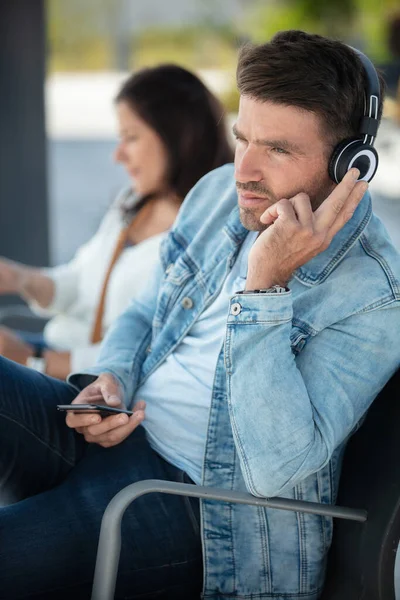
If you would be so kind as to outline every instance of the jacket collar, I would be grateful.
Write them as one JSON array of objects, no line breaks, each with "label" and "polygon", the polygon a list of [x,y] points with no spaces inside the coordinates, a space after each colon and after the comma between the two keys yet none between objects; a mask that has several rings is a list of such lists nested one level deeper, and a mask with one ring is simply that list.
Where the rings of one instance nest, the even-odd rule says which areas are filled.
[{"label": "jacket collar", "polygon": [[372,206],[370,194],[366,192],[350,220],[346,224],[335,236],[326,250],[313,258],[295,272],[295,277],[304,283],[310,285],[318,284],[324,281],[357,241],[369,223],[372,213]]}]

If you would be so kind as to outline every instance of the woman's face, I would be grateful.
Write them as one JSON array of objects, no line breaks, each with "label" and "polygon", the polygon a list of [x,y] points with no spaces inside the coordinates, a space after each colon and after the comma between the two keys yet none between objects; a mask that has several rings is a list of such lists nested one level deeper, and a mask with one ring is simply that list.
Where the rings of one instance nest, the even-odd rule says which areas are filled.
[{"label": "woman's face", "polygon": [[168,156],[164,145],[158,134],[144,121],[138,115],[126,102],[120,101],[116,107],[120,141],[114,152],[114,159],[124,166],[130,178],[135,192],[140,196],[164,190],[167,186],[167,174]]}]

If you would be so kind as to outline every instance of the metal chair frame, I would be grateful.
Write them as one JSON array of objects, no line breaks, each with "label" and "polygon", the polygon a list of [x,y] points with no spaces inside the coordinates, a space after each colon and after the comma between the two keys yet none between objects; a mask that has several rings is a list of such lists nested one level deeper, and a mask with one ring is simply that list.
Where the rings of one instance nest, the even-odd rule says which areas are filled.
[{"label": "metal chair frame", "polygon": [[112,600],[114,596],[121,546],[121,524],[124,513],[130,504],[139,497],[154,492],[193,497],[212,500],[273,508],[281,510],[296,511],[350,520],[363,523],[368,519],[366,510],[347,508],[338,506],[281,498],[259,498],[246,493],[182,483],[169,482],[158,480],[145,480],[127,486],[114,497],[106,508],[102,521],[98,549],[92,594],[92,600]]},{"label": "metal chair frame", "polygon": [[320,600],[394,600],[394,565],[400,537],[400,428],[400,368],[388,382],[373,403],[367,414],[363,424],[348,442],[344,457],[337,506],[280,498],[259,498],[246,493],[179,483],[154,480],[147,480],[131,484],[119,492],[107,506],[102,520],[92,594],[92,600],[110,600],[114,597],[121,546],[121,522],[125,511],[136,498],[154,492],[193,497],[323,515],[335,518],[333,541],[328,559],[326,583]]}]

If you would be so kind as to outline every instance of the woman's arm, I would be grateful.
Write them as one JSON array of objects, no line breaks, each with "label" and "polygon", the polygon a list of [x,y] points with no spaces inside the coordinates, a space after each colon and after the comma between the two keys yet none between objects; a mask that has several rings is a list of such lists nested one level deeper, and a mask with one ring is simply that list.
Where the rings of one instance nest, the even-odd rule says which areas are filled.
[{"label": "woman's arm", "polygon": [[54,284],[50,277],[49,277],[38,268],[30,267],[1,257],[0,262],[0,294],[17,294],[21,296],[29,302],[34,301],[42,308],[46,308],[51,302],[54,296]]}]

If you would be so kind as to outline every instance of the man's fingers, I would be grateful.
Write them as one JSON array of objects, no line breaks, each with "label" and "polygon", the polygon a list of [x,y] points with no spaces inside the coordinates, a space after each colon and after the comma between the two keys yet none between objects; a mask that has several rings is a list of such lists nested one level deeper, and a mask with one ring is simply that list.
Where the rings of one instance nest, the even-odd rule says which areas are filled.
[{"label": "man's fingers", "polygon": [[100,388],[103,397],[108,406],[117,407],[122,405],[122,401],[120,389],[118,383],[113,379],[115,378],[111,378],[101,383]]},{"label": "man's fingers", "polygon": [[260,222],[267,225],[270,225],[275,222],[275,221],[278,217],[277,207],[277,203],[276,203],[271,206],[262,214],[260,218]]},{"label": "man's fingers", "polygon": [[139,400],[139,402],[138,400],[134,406],[133,411],[134,412],[139,410],[143,410],[146,408],[146,404],[145,401],[141,400]]},{"label": "man's fingers", "polygon": [[85,397],[85,402],[90,401],[96,399],[102,398],[102,392],[101,394],[100,384],[96,381],[84,388],[73,402],[77,400],[81,403],[83,403],[83,399],[79,400],[80,398]]},{"label": "man's fingers", "polygon": [[100,390],[89,390],[89,388],[85,388],[70,404],[87,404],[104,403],[104,400]]},{"label": "man's fingers", "polygon": [[88,427],[88,431],[91,435],[96,436],[102,436],[103,434],[126,425],[130,422],[135,420],[139,422],[143,421],[144,415],[144,406],[140,407],[135,406],[133,411],[133,415],[129,416],[129,415],[123,413],[103,418],[101,422],[97,424],[92,425]]},{"label": "man's fingers", "polygon": [[77,429],[78,428],[87,427],[91,425],[97,424],[101,422],[101,416],[97,414],[89,413],[84,413],[86,414],[76,412],[68,411],[66,417],[66,423],[68,427]]},{"label": "man's fingers", "polygon": [[[100,415],[93,413],[84,413],[68,411],[66,417],[66,425],[71,428],[86,427],[92,424],[100,423],[101,419]],[[104,401],[100,391],[96,384],[92,384],[84,389],[71,403],[71,405],[78,404],[88,404],[103,403]]]},{"label": "man's fingers", "polygon": [[305,227],[309,228],[313,226],[313,213],[309,196],[305,193],[298,193],[293,197],[289,200],[294,209],[295,213],[300,224]]},{"label": "man's fingers", "polygon": [[[129,420],[123,424],[116,426],[116,422],[113,423],[113,427],[105,431],[101,434],[98,433],[99,426],[88,427],[85,432],[85,438],[88,443],[96,443],[100,445],[108,447],[118,444],[131,434],[140,424],[144,419],[145,415],[143,410],[136,410],[133,415],[129,417],[124,415]],[[114,419],[114,417],[106,417],[101,425],[107,426],[111,425],[104,422]],[[92,433],[96,430],[95,434]],[[120,418],[122,415],[118,415]]]},{"label": "man's fingers", "polygon": [[346,174],[342,181],[338,184],[327,198],[326,198],[315,212],[315,217],[316,229],[319,231],[323,231],[331,228],[340,213],[347,202],[357,183],[357,179],[360,174],[359,169],[351,168]]},{"label": "man's fingers", "polygon": [[350,220],[354,213],[358,205],[366,192],[368,188],[368,183],[361,181],[357,183],[349,197],[348,200],[342,208],[336,219],[332,225],[329,230],[329,235],[332,239],[337,232]]},{"label": "man's fingers", "polygon": [[107,404],[108,405],[112,407],[118,407],[122,405],[122,400],[119,396],[115,394],[110,394],[112,395],[106,396],[104,398]]},{"label": "man's fingers", "polygon": [[88,431],[91,435],[95,436],[99,436],[107,432],[117,428],[122,425],[125,425],[129,420],[129,415],[124,414],[118,414],[109,416],[102,419],[100,423],[92,425],[88,427]]},{"label": "man's fingers", "polygon": [[269,225],[275,222],[279,218],[286,221],[297,222],[296,214],[292,204],[290,200],[286,199],[282,199],[277,202],[271,206],[261,215],[260,220],[263,224]]}]

